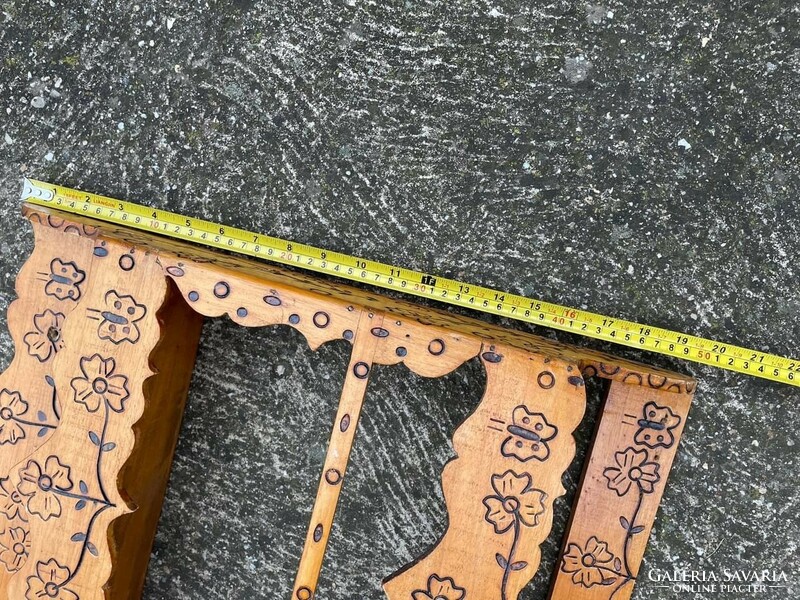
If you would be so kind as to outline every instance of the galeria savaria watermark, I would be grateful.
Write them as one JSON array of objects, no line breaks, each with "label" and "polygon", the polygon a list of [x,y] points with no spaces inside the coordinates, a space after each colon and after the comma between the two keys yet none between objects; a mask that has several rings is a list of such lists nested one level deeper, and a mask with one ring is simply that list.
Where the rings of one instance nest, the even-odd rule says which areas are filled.
[{"label": "galeria savaria watermark", "polygon": [[737,570],[724,568],[720,571],[702,570],[672,570],[650,569],[647,574],[648,580],[658,588],[667,588],[676,593],[710,593],[737,594],[736,598],[741,598],[743,594],[755,594],[762,593],[779,588],[788,589],[791,582],[787,573],[781,570],[749,570],[745,569]]}]

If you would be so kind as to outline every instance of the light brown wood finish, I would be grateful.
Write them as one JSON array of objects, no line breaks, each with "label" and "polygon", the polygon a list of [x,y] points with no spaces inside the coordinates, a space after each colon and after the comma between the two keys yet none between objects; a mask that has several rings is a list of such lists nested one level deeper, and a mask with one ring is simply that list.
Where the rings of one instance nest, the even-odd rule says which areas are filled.
[{"label": "light brown wood finish", "polygon": [[554,576],[550,599],[601,600],[626,600],[630,598],[648,540],[685,423],[692,397],[685,393],[675,393],[630,386],[615,381],[611,383],[573,509],[564,545]]},{"label": "light brown wood finish", "polygon": [[458,458],[446,466],[443,477],[443,488],[450,518],[448,529],[443,538],[429,554],[413,565],[385,581],[384,587],[390,600],[436,598],[456,598],[469,592],[479,598],[513,599],[535,573],[539,563],[539,547],[551,529],[553,501],[565,492],[560,479],[574,455],[575,445],[572,433],[583,415],[585,403],[584,382],[576,366],[554,359],[531,356],[500,345],[485,348],[481,358],[487,374],[486,392],[478,408],[456,431],[453,443]]},{"label": "light brown wood finish", "polygon": [[160,324],[177,323],[177,327],[162,326],[162,338],[150,355],[150,363],[155,375],[144,382],[145,411],[133,427],[137,442],[119,475],[120,489],[134,506],[134,512],[112,522],[109,538],[114,567],[107,585],[109,590],[128,590],[129,597],[136,597],[144,585],[144,578],[167,484],[194,365],[203,319],[186,305],[174,285],[170,284],[165,302],[156,316]]},{"label": "light brown wood finish", "polygon": [[319,483],[318,490],[305,543],[293,589],[293,596],[301,600],[309,600],[314,595],[334,517],[356,431],[379,338],[372,334],[371,330],[382,327],[383,315],[361,312],[359,322],[354,335],[352,353],[346,374],[336,417]]},{"label": "light brown wood finish", "polygon": [[[199,319],[168,302],[168,285],[154,256],[116,240],[100,238],[93,230],[45,218],[45,224],[38,224],[36,249],[19,280],[23,286],[10,319],[27,329],[16,357],[17,365],[2,376],[2,405],[7,407],[4,429],[18,435],[6,437],[0,458],[3,498],[5,560],[0,571],[0,593],[9,598],[102,599],[105,595],[103,584],[110,578],[113,564],[120,567],[112,579],[130,598],[139,595],[166,481],[199,334]],[[134,452],[134,426],[147,438]],[[159,317],[175,322],[169,334],[163,335]],[[114,521],[113,534],[122,536],[109,545],[109,527]],[[157,369],[168,366],[169,372],[161,375]],[[52,317],[67,312],[70,318]],[[36,276],[25,275],[32,268]]]},{"label": "light brown wood finish", "polygon": [[[695,387],[690,378],[437,310],[429,309],[292,271],[72,216],[25,208],[38,237],[35,252],[18,277],[19,300],[13,305],[8,318],[18,353],[0,383],[32,402],[26,409],[12,394],[6,397],[0,415],[43,421],[20,438],[13,419],[5,424],[5,436],[17,432],[15,443],[0,443],[0,477],[8,498],[0,506],[4,540],[26,534],[17,570],[0,575],[0,597],[21,600],[31,586],[45,587],[61,600],[138,598],[195,352],[200,320],[191,311],[208,316],[226,315],[244,326],[290,325],[303,333],[312,349],[337,338],[354,342],[351,366],[404,363],[411,370],[426,377],[439,377],[478,356],[487,372],[487,389],[475,413],[455,432],[454,445],[458,458],[447,466],[442,479],[451,522],[443,539],[427,554],[384,582],[390,599],[473,598],[504,600],[515,597],[539,567],[539,546],[551,529],[553,500],[564,491],[559,479],[574,455],[572,432],[584,413],[583,372],[613,380],[615,389],[629,390],[632,403],[659,388],[658,397],[684,397]],[[348,373],[294,593],[300,599],[313,596],[341,485],[331,486],[324,475],[335,467],[343,477],[367,382]],[[45,498],[45,492],[75,501],[62,503],[62,515],[29,515],[29,497]],[[64,348],[51,343],[55,360],[40,361],[37,344],[55,318],[62,329]],[[65,263],[75,263],[85,275],[79,283],[52,277]],[[44,378],[53,380],[64,413],[56,424],[50,387]],[[55,299],[45,293],[61,282],[63,294],[80,287],[80,297]],[[94,372],[99,369],[103,377],[125,392],[111,397]],[[582,513],[573,522],[573,529],[591,518]],[[88,534],[86,521],[101,507]],[[108,498],[95,496],[101,481]],[[13,494],[23,478],[24,496]],[[41,487],[41,472],[53,479]],[[581,498],[589,499],[598,492],[589,489]],[[62,276],[78,277],[69,266]],[[100,452],[107,439],[116,445]],[[124,411],[116,411],[125,393]],[[179,361],[167,367],[167,356]],[[46,310],[65,315],[58,319]]]}]

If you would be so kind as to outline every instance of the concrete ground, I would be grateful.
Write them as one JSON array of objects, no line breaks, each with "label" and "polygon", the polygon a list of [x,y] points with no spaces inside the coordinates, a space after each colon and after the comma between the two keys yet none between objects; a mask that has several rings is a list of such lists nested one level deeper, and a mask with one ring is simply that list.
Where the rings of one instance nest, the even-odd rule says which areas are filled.
[{"label": "concrete ground", "polygon": [[[30,176],[443,275],[784,355],[798,354],[800,219],[800,14],[793,2],[690,1],[526,2],[515,0],[404,0],[140,2],[0,0],[0,368],[14,353],[4,320],[15,276],[33,242],[17,201],[22,176]],[[310,353],[300,335],[287,328],[243,331],[220,319],[207,325],[144,594],[145,600],[288,598],[347,357],[344,341]],[[694,374],[699,380],[697,396],[645,560],[635,599],[793,598],[800,594],[800,396],[796,388],[505,321],[508,325]],[[451,455],[450,434],[479,400],[484,375],[473,361],[442,380],[425,380],[401,368],[379,368],[371,388],[319,592],[319,598],[383,598],[379,580],[433,544],[446,525],[438,473]],[[787,572],[790,588],[735,594],[673,592],[647,580],[649,571],[771,569]],[[556,523],[539,573],[520,599],[543,599],[579,471],[578,462],[565,479],[569,494],[558,502]],[[593,420],[591,414],[578,434],[582,457]],[[591,386],[591,407],[597,407],[598,388]]]}]

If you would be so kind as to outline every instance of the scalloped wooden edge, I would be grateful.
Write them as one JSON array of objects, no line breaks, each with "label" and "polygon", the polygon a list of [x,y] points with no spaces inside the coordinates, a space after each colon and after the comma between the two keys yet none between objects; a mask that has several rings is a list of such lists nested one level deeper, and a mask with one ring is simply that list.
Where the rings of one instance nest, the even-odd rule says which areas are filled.
[{"label": "scalloped wooden edge", "polygon": [[[462,485],[479,464],[484,423],[478,418],[509,419],[508,413],[498,412],[503,397],[503,411],[510,411],[525,388],[513,393],[487,392],[493,386],[514,386],[513,373],[490,375],[499,362],[542,361],[525,379],[557,372],[561,394],[575,399],[556,409],[543,391],[550,388],[539,382],[533,406],[551,406],[566,442],[556,444],[557,467],[542,471],[535,463],[512,471],[517,478],[536,476],[548,501],[542,527],[521,543],[534,556],[509,584],[507,567],[502,586],[503,598],[514,596],[538,567],[538,547],[550,530],[552,501],[564,492],[559,478],[575,451],[571,434],[583,414],[583,376],[598,376],[630,389],[639,388],[673,396],[691,395],[695,387],[694,378],[584,348],[563,344],[523,332],[505,329],[474,318],[411,303],[257,261],[52,210],[24,204],[23,212],[31,221],[60,232],[96,241],[104,239],[128,246],[156,263],[170,283],[159,316],[169,321],[186,321],[186,328],[162,327],[160,338],[150,355],[154,375],[144,382],[144,404],[164,406],[170,397],[178,399],[169,417],[158,421],[149,410],[133,426],[137,442],[118,473],[117,491],[131,509],[145,491],[137,488],[136,473],[147,471],[152,495],[137,511],[112,520],[107,533],[113,569],[104,590],[107,599],[135,597],[142,584],[154,532],[169,471],[170,459],[174,447],[199,332],[200,315],[217,316],[225,314],[244,327],[287,324],[302,332],[312,350],[325,342],[343,338],[355,345],[359,330],[372,345],[359,364],[369,372],[371,364],[404,364],[414,372],[427,377],[440,377],[479,355],[491,378],[479,408],[456,433],[455,441],[459,458],[447,466],[444,484],[463,493],[484,494],[477,483]],[[314,513],[319,522],[311,521],[294,597],[298,600],[310,600],[314,591],[338,496],[338,488],[332,494],[325,476],[333,469],[343,478],[364,389],[358,395],[344,394],[341,410],[349,411],[336,421]],[[166,351],[173,353],[183,341],[185,349],[174,375],[165,381],[158,373]],[[434,566],[449,564],[447,556],[436,558],[435,550],[394,575],[405,573],[426,560]],[[157,453],[141,444],[149,436],[164,441]],[[366,328],[358,319],[365,315],[376,320]],[[459,510],[458,503],[448,502],[449,513]],[[131,531],[142,532],[141,541],[135,541]]]},{"label": "scalloped wooden edge", "polygon": [[693,392],[697,383],[693,377],[591,349],[554,341],[525,332],[503,328],[472,317],[460,315],[436,308],[422,308],[410,302],[363,290],[337,281],[333,282],[244,257],[226,254],[203,247],[97,221],[82,216],[53,211],[24,203],[23,212],[29,218],[38,213],[43,220],[54,217],[64,228],[64,222],[74,223],[76,231],[85,228],[94,236],[100,235],[124,240],[132,245],[145,248],[157,255],[166,264],[184,259],[226,273],[238,273],[241,277],[261,281],[273,281],[304,290],[320,299],[339,302],[342,307],[356,304],[366,309],[379,310],[395,316],[414,320],[424,325],[454,331],[482,342],[502,344],[525,351],[579,365],[585,377],[595,376],[624,383],[681,393]]}]

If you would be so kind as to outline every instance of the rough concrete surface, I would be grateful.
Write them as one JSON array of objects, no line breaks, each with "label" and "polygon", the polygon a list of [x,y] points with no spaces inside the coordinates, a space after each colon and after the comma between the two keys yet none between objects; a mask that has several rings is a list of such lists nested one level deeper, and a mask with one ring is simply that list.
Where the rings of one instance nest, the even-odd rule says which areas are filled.
[{"label": "rough concrete surface", "polygon": [[[800,218],[800,10],[794,2],[712,1],[550,2],[467,0],[120,2],[64,0],[0,0],[0,368],[14,353],[5,318],[16,274],[33,242],[17,201],[22,176],[30,176],[401,265],[785,355],[798,354]],[[301,336],[288,328],[241,331],[225,320],[207,324],[144,594],[146,600],[288,598],[347,357],[344,341],[310,353]],[[695,374],[701,383],[644,563],[635,599],[797,598],[800,593],[800,396],[796,388],[505,321],[508,325]],[[428,548],[445,530],[439,472],[452,453],[449,436],[479,400],[484,374],[474,361],[441,380],[424,380],[401,367],[376,370],[319,591],[319,598],[381,598],[380,579]],[[790,587],[751,594],[679,593],[646,580],[650,570],[772,569],[787,572]],[[575,461],[538,576],[520,597],[524,600],[544,599],[580,466]],[[600,391],[591,386],[590,413],[578,435],[582,458]]]}]

